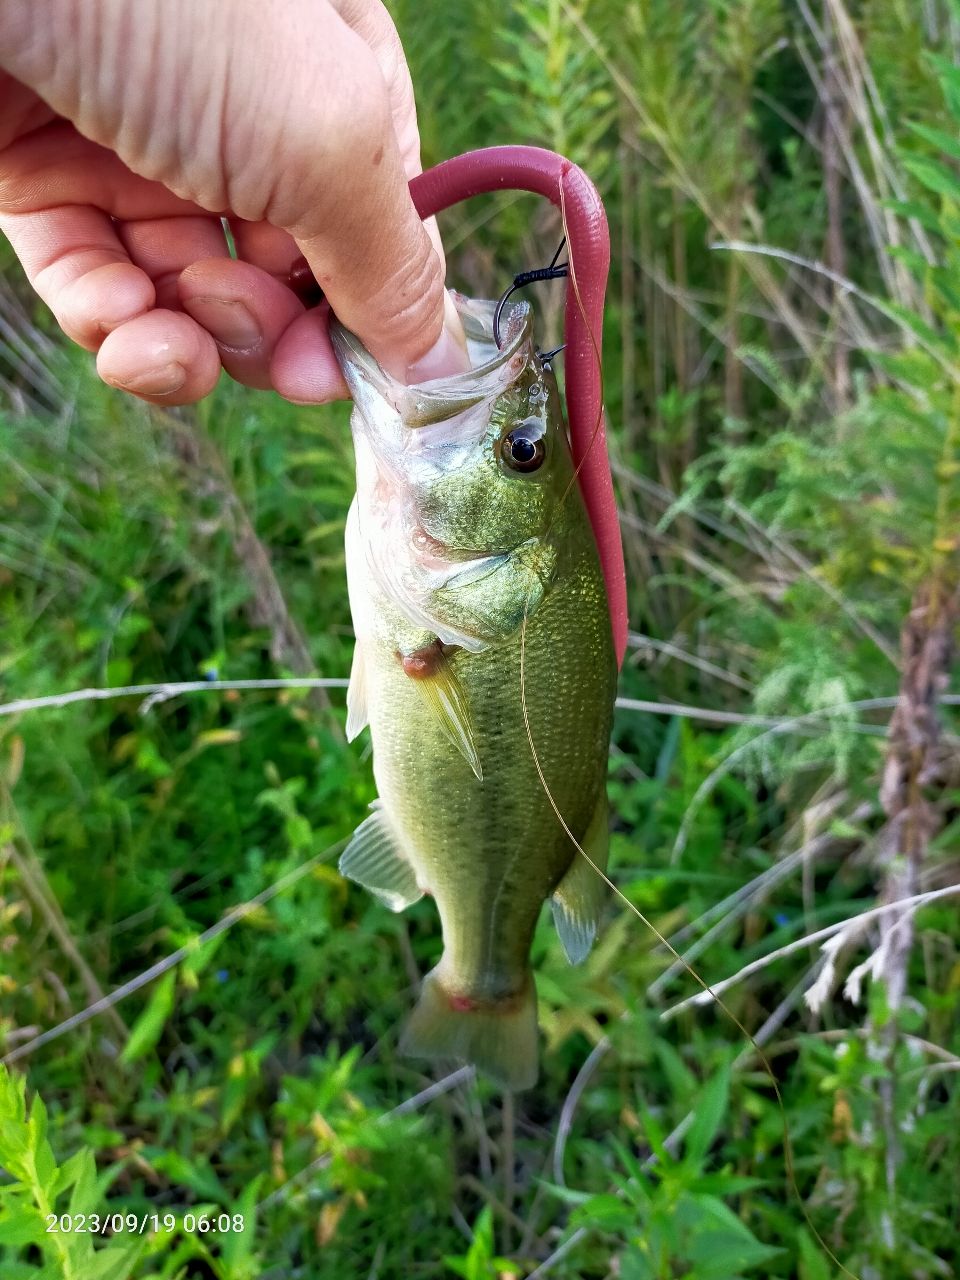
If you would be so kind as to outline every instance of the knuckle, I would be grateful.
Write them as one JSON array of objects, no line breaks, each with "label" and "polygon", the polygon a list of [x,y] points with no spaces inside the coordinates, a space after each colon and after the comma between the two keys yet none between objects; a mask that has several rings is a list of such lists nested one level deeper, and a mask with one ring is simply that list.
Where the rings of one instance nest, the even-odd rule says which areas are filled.
[{"label": "knuckle", "polygon": [[376,302],[382,306],[392,342],[403,346],[414,359],[425,353],[438,338],[442,326],[443,306],[443,286],[438,257],[424,232],[414,257],[399,258],[396,270],[380,292]]}]

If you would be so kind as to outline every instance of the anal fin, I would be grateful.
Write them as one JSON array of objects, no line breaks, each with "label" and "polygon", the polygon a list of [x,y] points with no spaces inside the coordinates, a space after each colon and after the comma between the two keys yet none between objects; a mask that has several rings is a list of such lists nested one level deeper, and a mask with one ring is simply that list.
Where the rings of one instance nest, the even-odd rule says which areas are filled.
[{"label": "anal fin", "polygon": [[594,867],[605,873],[609,854],[608,805],[606,793],[602,791],[593,817],[581,841],[582,846],[591,861],[575,850],[572,863],[550,899],[554,922],[569,963],[578,964],[588,955],[596,935],[606,892],[606,884]]},{"label": "anal fin", "polygon": [[382,806],[376,801],[373,811],[358,827],[339,861],[340,873],[368,890],[394,912],[402,911],[423,896],[413,868],[402,852]]}]

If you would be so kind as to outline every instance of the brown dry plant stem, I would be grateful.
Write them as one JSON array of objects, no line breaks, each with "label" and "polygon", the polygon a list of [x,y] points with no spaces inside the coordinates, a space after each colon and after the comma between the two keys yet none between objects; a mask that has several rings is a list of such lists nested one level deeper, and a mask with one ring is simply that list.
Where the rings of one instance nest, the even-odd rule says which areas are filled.
[{"label": "brown dry plant stem", "polygon": [[[823,79],[824,94],[823,145],[824,187],[827,209],[827,229],[824,258],[830,270],[840,276],[847,275],[847,259],[843,228],[843,182],[842,156],[851,151],[847,117],[849,113],[843,98],[835,39],[830,11],[830,0],[823,0],[823,30],[825,39]],[[850,407],[851,396],[850,354],[846,345],[839,341],[833,346],[832,359],[833,390],[838,413]],[[833,283],[833,306],[840,306],[839,286]]]},{"label": "brown dry plant stem", "polygon": [[[64,957],[75,969],[88,999],[94,1002],[104,999],[104,992],[94,972],[83,956],[70,930],[68,922],[50,885],[41,860],[24,831],[6,781],[0,781],[0,799],[7,817],[11,820],[15,834],[3,847],[2,855],[16,870],[24,893],[55,939]],[[111,1008],[107,1014],[122,1045],[128,1038],[127,1026],[117,1011]]]},{"label": "brown dry plant stem", "polygon": [[[154,410],[172,440],[175,455],[194,483],[222,500],[224,515],[229,523],[234,554],[252,589],[247,612],[251,626],[266,628],[270,636],[270,657],[276,663],[287,668],[296,676],[316,675],[315,665],[302,630],[290,611],[267,548],[258,535],[246,507],[234,487],[223,459],[214,443],[193,414],[188,425],[176,414]],[[313,688],[307,698],[314,711],[325,716],[333,733],[342,739],[342,729],[331,711],[331,704],[324,688]]]},{"label": "brown dry plant stem", "polygon": [[[884,841],[882,901],[894,902],[916,894],[932,840],[943,821],[938,803],[956,774],[956,749],[943,739],[939,704],[948,686],[960,608],[960,521],[956,518],[957,482],[960,477],[960,386],[953,392],[953,409],[937,471],[936,516],[928,575],[916,591],[901,630],[901,679],[898,703],[891,720],[880,792],[881,803],[888,820]],[[914,942],[913,909],[900,908],[881,915],[874,973],[882,985],[886,1007],[883,1017],[868,1027],[871,1055],[886,1068],[877,1085],[878,1128],[882,1138],[887,1201],[881,1228],[887,1248],[893,1249],[898,1169],[902,1159],[896,1110],[896,1054],[901,1038],[898,1015],[908,994],[908,969]]]}]

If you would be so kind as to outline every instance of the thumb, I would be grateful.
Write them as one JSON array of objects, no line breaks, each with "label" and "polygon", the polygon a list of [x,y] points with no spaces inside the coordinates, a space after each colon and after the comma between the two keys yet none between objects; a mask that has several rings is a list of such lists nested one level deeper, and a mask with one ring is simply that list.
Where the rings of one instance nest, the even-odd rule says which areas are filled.
[{"label": "thumb", "polygon": [[[392,173],[388,179],[388,204],[378,207],[374,199],[372,253],[409,242],[412,248],[406,264],[398,256],[382,263],[383,295],[366,315],[362,300],[356,322],[359,334],[395,375],[415,383],[470,367],[461,321],[448,293],[443,296],[442,326],[431,342],[428,337],[436,325],[436,288],[445,275],[445,259],[435,218],[424,223],[437,260],[433,260],[425,243],[416,213],[416,224],[409,221],[412,204],[405,182],[421,172],[420,145],[413,86],[402,43],[390,14],[380,0],[331,0],[332,8],[374,56],[387,94],[391,143],[395,143],[403,177],[398,181]],[[404,360],[402,350],[392,350],[406,326],[410,331],[412,352],[422,345],[423,353]],[[392,219],[397,235],[384,234],[384,218]],[[377,327],[385,326],[386,338],[382,347]],[[364,83],[372,86],[376,78],[368,72]],[[333,308],[343,320],[344,304]],[[353,302],[362,299],[359,291],[353,290]],[[361,191],[360,205],[367,204]]]},{"label": "thumb", "polygon": [[[419,382],[464,368],[466,360],[458,315],[444,288],[442,261],[412,202],[392,127],[382,131],[371,125],[369,136],[359,138],[360,125],[354,124],[354,163],[336,167],[340,184],[336,202],[327,203],[321,214],[313,210],[289,228],[338,320],[360,338],[371,354],[397,377],[408,382]],[[359,155],[369,157],[366,164],[359,162]]]}]

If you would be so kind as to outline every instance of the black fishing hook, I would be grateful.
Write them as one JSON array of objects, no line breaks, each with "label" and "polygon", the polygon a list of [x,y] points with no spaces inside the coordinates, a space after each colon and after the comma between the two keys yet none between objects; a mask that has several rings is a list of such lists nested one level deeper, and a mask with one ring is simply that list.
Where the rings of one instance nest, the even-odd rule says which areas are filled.
[{"label": "black fishing hook", "polygon": [[[515,276],[511,285],[499,299],[493,317],[493,336],[498,349],[502,347],[500,332],[500,323],[504,307],[514,291],[533,283],[567,277],[569,273],[568,262],[557,263],[566,243],[564,236],[548,267],[530,270],[519,273]],[[548,367],[550,361],[563,350],[564,343],[545,354],[538,353],[542,364]]]}]

